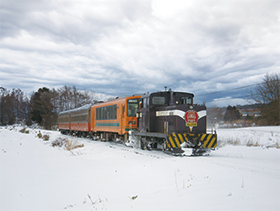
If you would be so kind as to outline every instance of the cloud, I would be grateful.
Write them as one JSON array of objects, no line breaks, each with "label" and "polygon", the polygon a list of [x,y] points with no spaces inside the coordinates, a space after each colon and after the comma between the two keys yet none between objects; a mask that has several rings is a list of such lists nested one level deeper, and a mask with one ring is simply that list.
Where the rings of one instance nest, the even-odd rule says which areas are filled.
[{"label": "cloud", "polygon": [[[73,0],[54,1],[50,0],[27,0],[23,1],[7,0],[1,0],[0,71],[0,85],[9,88],[21,88],[28,92],[33,91],[43,86],[56,87],[67,85],[75,85],[79,88],[118,96],[163,90],[166,85],[174,90],[192,92],[198,96],[198,100],[212,102],[216,97],[231,101],[226,92],[218,96],[205,94],[261,82],[263,77],[267,73],[280,73],[280,66],[279,62],[280,50],[279,40],[280,32],[280,4],[278,0],[258,1],[198,1],[194,2],[174,0],[138,0],[134,1],[126,0],[115,1],[111,0],[82,0],[78,2]],[[243,94],[240,92],[233,95],[238,99]]]},{"label": "cloud", "polygon": [[248,104],[252,104],[256,103],[255,101],[242,98],[234,98],[230,97],[227,97],[223,98],[215,99],[212,101],[207,103],[206,105],[209,107],[226,107],[230,105],[232,106]]}]

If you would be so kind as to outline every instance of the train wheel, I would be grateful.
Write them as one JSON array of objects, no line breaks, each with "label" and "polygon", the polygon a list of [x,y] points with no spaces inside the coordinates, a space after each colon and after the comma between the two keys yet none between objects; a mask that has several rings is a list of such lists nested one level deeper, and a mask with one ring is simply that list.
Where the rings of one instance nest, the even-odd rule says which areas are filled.
[{"label": "train wheel", "polygon": [[141,148],[142,150],[146,150],[146,140],[145,140],[142,138],[140,139],[141,143]]}]

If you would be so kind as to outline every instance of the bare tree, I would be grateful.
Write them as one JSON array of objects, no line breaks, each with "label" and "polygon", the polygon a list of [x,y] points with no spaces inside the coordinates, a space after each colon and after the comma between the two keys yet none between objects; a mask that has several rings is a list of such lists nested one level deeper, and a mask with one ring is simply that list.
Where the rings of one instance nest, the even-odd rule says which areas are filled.
[{"label": "bare tree", "polygon": [[278,74],[274,74],[270,75],[267,74],[264,78],[263,83],[259,84],[253,91],[252,89],[250,93],[251,98],[255,100],[256,102],[261,104],[261,112],[260,123],[264,125],[280,125],[280,77]]},{"label": "bare tree", "polygon": [[73,87],[67,86],[66,85],[57,90],[58,93],[59,103],[59,111],[63,111],[79,107],[86,104],[91,102],[91,99],[88,93],[79,91],[74,85]]},{"label": "bare tree", "polygon": [[4,123],[4,107],[5,105],[4,100],[5,95],[6,97],[7,91],[4,87],[0,87],[0,125],[3,125]]},{"label": "bare tree", "polygon": [[9,91],[2,87],[0,87],[0,124],[2,125],[18,123],[23,123],[30,124],[30,118],[29,111],[30,113],[29,104],[29,98],[19,89],[14,89],[11,91]]}]

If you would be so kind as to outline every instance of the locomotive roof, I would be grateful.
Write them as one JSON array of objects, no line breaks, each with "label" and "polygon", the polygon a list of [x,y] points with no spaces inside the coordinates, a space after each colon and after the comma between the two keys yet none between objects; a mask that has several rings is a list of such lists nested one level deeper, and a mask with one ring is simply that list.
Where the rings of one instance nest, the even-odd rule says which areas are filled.
[{"label": "locomotive roof", "polygon": [[168,91],[160,91],[151,93],[145,94],[140,97],[144,98],[142,97],[148,97],[152,95],[160,94],[161,92],[161,94],[163,93],[167,93],[171,94],[169,93],[178,94],[183,94],[192,95],[190,96],[194,97],[194,94],[193,93],[183,92],[179,92],[170,90]]}]

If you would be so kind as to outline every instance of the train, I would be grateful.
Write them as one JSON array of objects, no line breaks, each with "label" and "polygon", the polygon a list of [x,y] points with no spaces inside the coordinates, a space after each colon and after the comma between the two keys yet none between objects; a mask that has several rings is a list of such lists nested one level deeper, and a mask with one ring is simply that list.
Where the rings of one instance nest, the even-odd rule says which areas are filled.
[{"label": "train", "polygon": [[58,128],[62,134],[68,134],[87,137],[104,141],[112,141],[121,142],[127,145],[150,150],[157,149],[175,155],[181,155],[185,152],[191,150],[192,155],[203,155],[208,153],[217,147],[217,135],[215,131],[212,133],[207,133],[206,119],[207,115],[205,103],[201,105],[193,103],[194,94],[190,93],[173,91],[170,89],[168,90],[119,98],[105,102],[101,102],[85,105],[79,108],[61,112],[58,115]]}]

